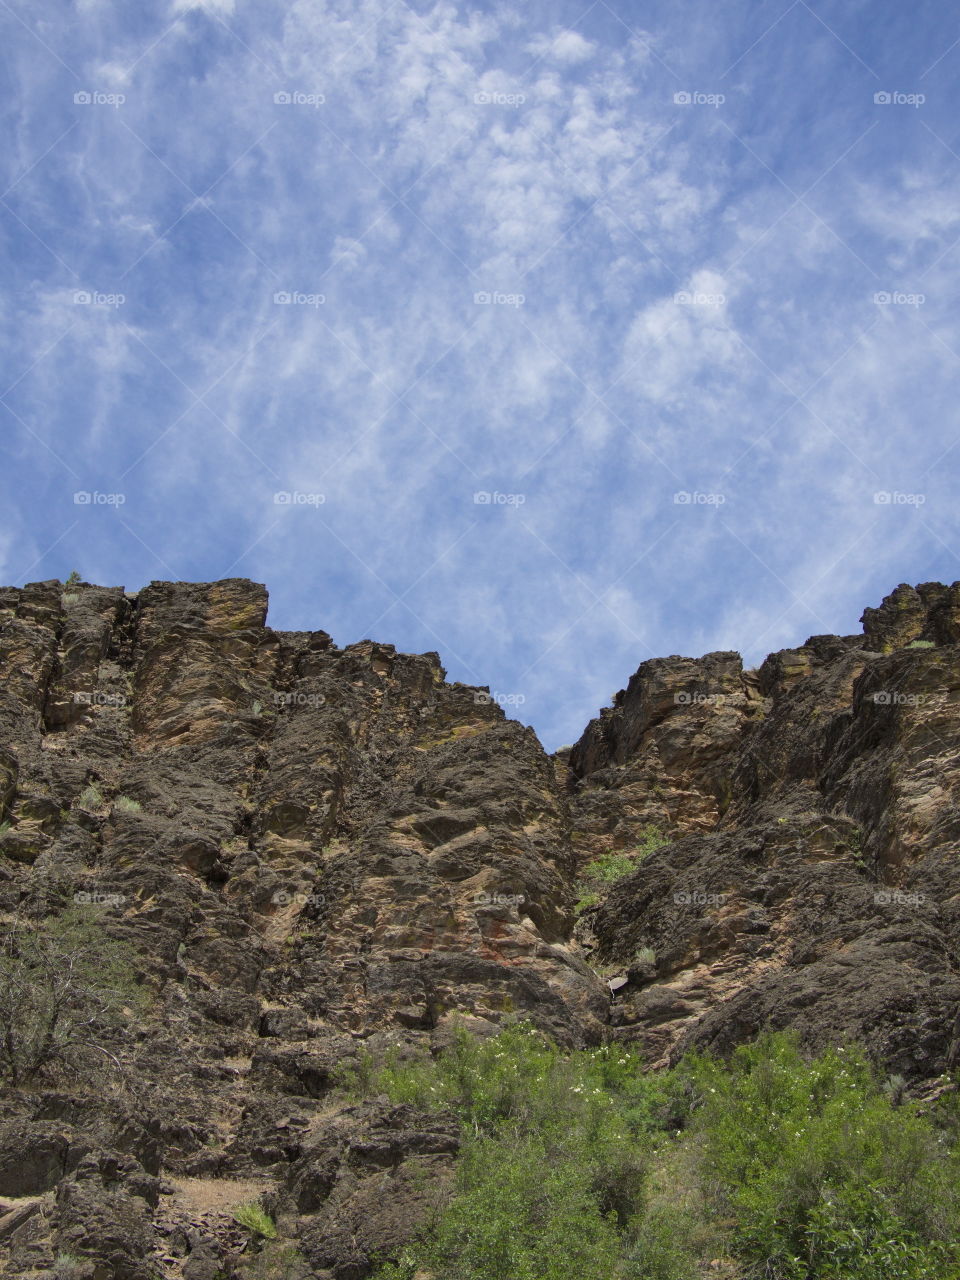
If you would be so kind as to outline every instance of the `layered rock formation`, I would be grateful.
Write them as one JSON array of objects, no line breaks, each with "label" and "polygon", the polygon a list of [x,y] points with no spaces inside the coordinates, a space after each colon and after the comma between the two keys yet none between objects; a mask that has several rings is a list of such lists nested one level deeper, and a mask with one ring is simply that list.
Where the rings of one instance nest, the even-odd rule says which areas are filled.
[{"label": "layered rock formation", "polygon": [[[0,1119],[0,1275],[53,1277],[58,1252],[80,1257],[82,1280],[233,1277],[244,1236],[223,1207],[260,1197],[299,1239],[306,1275],[361,1280],[378,1250],[395,1251],[448,1183],[457,1148],[457,1125],[383,1103],[333,1102],[332,1079],[360,1050],[443,1043],[458,1020],[484,1033],[509,1017],[527,1017],[568,1046],[629,1039],[656,1065],[695,1045],[725,1049],[767,1025],[796,1027],[812,1046],[857,1035],[909,1081],[934,1078],[960,1055],[958,736],[960,584],[901,587],[865,617],[862,637],[815,637],[745,673],[736,653],[647,661],[569,753],[549,759],[532,731],[506,719],[484,691],[446,682],[437,654],[410,656],[369,641],[339,649],[325,632],[283,633],[266,627],[266,590],[237,578],[210,584],[154,583],[140,592],[49,582],[0,591],[0,910],[8,924],[25,905],[55,913],[76,902],[131,948],[149,1008],[131,1012],[98,1081],[50,1078],[4,1094]],[[668,840],[576,922],[577,876],[595,857],[636,848],[653,828]]]}]

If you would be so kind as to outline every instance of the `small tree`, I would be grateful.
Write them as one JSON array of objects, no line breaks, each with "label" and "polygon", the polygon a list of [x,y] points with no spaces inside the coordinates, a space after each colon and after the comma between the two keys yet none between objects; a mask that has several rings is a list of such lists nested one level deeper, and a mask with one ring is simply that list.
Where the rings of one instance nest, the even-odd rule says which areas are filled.
[{"label": "small tree", "polygon": [[124,1008],[143,1006],[144,994],[131,978],[133,953],[128,945],[108,936],[103,928],[101,909],[74,906],[62,914],[39,922],[20,915],[9,925],[0,944],[0,1077],[16,1088],[56,1065],[78,1065],[94,1051],[114,1059],[103,1043],[124,1023]]}]

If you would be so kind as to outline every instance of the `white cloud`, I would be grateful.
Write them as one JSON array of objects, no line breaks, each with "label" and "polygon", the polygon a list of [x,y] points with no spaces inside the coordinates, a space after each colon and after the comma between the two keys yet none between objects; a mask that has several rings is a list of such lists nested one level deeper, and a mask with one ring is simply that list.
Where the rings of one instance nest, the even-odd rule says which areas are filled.
[{"label": "white cloud", "polygon": [[528,49],[541,58],[551,60],[563,66],[572,66],[585,62],[594,56],[597,46],[575,31],[567,29],[554,36],[541,36],[529,43]]}]

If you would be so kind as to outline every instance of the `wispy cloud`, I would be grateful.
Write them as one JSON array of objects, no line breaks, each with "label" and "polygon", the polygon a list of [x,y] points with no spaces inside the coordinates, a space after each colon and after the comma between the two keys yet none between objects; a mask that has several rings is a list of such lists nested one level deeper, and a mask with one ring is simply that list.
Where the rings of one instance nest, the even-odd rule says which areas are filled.
[{"label": "wispy cloud", "polygon": [[[0,177],[6,371],[1,389],[8,513],[0,543],[4,580],[82,573],[135,587],[154,577],[247,573],[271,586],[273,625],[326,627],[343,643],[371,633],[409,649],[439,649],[452,675],[524,697],[516,706],[552,746],[569,739],[643,658],[738,646],[749,662],[818,630],[845,629],[897,581],[959,576],[952,475],[960,449],[956,409],[960,156],[949,89],[960,53],[940,16],[895,6],[796,5],[768,15],[747,4],[648,7],[641,28],[628,6],[319,0],[237,6],[232,0],[152,0],[136,8],[65,0],[44,14],[22,3],[8,5],[7,151]],[[107,496],[78,506],[76,491]]]}]

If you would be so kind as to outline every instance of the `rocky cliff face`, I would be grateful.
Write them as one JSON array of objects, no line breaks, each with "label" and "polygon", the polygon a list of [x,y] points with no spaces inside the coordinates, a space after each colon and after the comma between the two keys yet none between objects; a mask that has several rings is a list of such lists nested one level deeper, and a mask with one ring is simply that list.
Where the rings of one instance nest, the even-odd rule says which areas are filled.
[{"label": "rocky cliff face", "polygon": [[[294,1223],[311,1276],[361,1280],[376,1250],[393,1248],[414,1229],[455,1161],[457,1128],[385,1103],[351,1107],[331,1101],[331,1074],[367,1049],[443,1042],[458,1018],[482,1033],[510,1015],[528,1017],[566,1045],[635,1040],[655,1065],[696,1044],[724,1049],[767,1025],[796,1027],[812,1045],[857,1035],[908,1080],[932,1079],[960,1053],[958,733],[960,584],[901,587],[865,617],[862,637],[815,637],[747,672],[732,652],[646,662],[568,754],[548,759],[532,731],[506,719],[483,691],[446,682],[437,655],[408,656],[369,641],[339,649],[325,633],[279,633],[266,627],[266,590],[242,579],[208,584],[155,583],[140,592],[49,582],[0,591],[0,909],[8,923],[25,903],[55,911],[77,902],[132,948],[151,1007],[129,1019],[100,1081],[55,1079],[6,1093],[0,1112],[1,1275],[49,1275],[57,1252],[77,1254],[93,1280],[231,1276],[243,1234],[221,1210],[255,1195]],[[668,840],[576,921],[576,880],[591,859],[636,848],[653,827]]]}]

